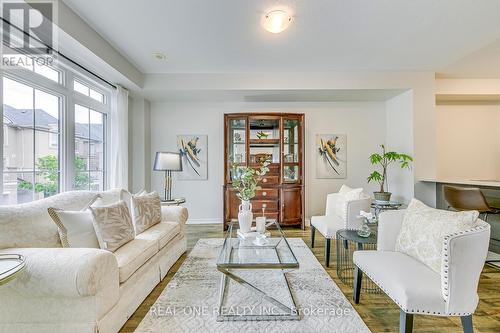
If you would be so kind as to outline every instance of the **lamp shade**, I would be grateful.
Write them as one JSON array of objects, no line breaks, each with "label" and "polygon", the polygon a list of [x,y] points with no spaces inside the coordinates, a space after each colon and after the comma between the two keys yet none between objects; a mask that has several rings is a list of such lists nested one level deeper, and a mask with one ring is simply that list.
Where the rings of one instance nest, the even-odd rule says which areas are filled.
[{"label": "lamp shade", "polygon": [[170,152],[157,152],[156,155],[153,170],[158,171],[182,171],[182,162],[180,153]]}]

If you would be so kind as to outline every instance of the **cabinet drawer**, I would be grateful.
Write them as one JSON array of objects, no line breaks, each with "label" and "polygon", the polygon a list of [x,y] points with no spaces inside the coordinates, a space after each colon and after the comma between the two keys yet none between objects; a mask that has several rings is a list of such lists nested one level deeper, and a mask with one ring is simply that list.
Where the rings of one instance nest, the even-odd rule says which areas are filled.
[{"label": "cabinet drawer", "polygon": [[268,199],[277,199],[279,194],[278,189],[268,188],[263,188],[260,190],[258,190],[257,189],[255,198]]},{"label": "cabinet drawer", "polygon": [[278,201],[276,200],[253,200],[251,201],[252,205],[252,211],[258,213],[262,213],[262,208],[266,206],[265,210],[267,213],[267,211],[271,212],[278,211]]},{"label": "cabinet drawer", "polygon": [[258,183],[262,186],[267,185],[274,185],[279,184],[279,176],[264,176],[260,182]]}]

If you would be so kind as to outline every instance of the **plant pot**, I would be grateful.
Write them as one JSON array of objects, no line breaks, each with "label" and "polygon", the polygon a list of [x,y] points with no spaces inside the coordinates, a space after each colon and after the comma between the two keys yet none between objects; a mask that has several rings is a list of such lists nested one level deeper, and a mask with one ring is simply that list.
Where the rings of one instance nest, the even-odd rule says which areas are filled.
[{"label": "plant pot", "polygon": [[380,201],[390,201],[391,195],[393,193],[389,192],[374,192],[373,191],[375,200]]},{"label": "plant pot", "polygon": [[238,221],[240,229],[241,232],[246,233],[250,232],[253,218],[252,207],[251,203],[248,201],[242,200],[240,205],[239,206]]}]

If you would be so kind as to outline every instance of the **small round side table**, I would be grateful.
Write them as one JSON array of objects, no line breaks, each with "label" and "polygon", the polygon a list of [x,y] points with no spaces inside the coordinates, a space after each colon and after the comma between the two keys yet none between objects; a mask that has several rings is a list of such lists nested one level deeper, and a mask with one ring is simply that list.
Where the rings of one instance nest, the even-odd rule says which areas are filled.
[{"label": "small round side table", "polygon": [[6,284],[18,276],[25,268],[26,263],[24,256],[17,254],[0,254],[0,285]]},{"label": "small round side table", "polygon": [[177,198],[170,200],[166,200],[168,201],[161,200],[161,205],[164,206],[178,206],[185,203],[186,201],[186,199],[182,197],[183,198]]},{"label": "small round side table", "polygon": [[[354,266],[352,256],[354,251],[363,250],[376,250],[376,246],[377,240],[376,235],[373,230],[369,237],[362,237],[358,235],[356,230],[341,229],[337,231],[336,235],[337,261],[337,275],[342,282],[352,287],[353,285],[353,278]],[[362,291],[368,293],[379,293],[382,291],[368,278],[362,279]]]},{"label": "small round side table", "polygon": [[385,202],[374,200],[373,200],[371,204],[371,208],[373,208],[375,217],[378,221],[378,217],[381,212],[388,210],[398,210],[402,205],[403,204],[398,202],[392,201]]}]

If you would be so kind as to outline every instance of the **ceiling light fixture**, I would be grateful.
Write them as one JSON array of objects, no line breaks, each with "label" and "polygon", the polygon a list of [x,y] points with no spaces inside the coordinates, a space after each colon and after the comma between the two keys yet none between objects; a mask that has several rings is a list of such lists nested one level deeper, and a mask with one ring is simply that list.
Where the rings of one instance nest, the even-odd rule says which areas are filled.
[{"label": "ceiling light fixture", "polygon": [[155,59],[160,60],[166,60],[166,55],[164,53],[160,52],[155,52],[152,54]]},{"label": "ceiling light fixture", "polygon": [[272,33],[279,33],[287,29],[291,22],[292,18],[288,13],[282,10],[276,10],[268,12],[263,18],[262,23],[264,29]]}]

